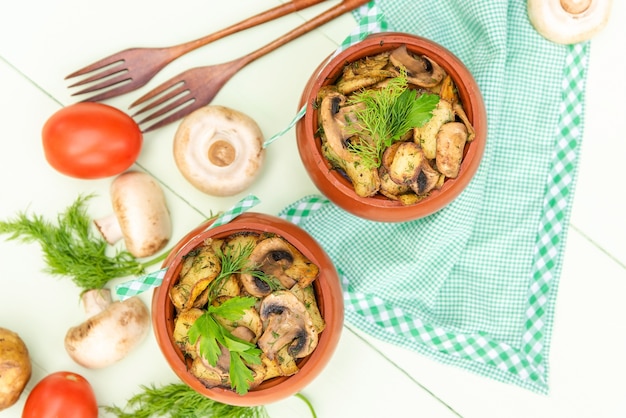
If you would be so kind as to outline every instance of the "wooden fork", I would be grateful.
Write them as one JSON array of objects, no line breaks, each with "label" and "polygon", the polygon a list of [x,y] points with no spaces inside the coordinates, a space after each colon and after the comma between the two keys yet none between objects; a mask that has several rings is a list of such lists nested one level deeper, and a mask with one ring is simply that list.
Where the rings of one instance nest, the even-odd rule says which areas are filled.
[{"label": "wooden fork", "polygon": [[279,38],[253,52],[234,60],[221,64],[192,68],[166,81],[138,99],[130,105],[131,109],[141,104],[146,105],[131,116],[136,117],[152,109],[158,108],[151,114],[142,118],[138,123],[140,125],[158,118],[164,117],[142,131],[148,132],[180,119],[195,110],[210,103],[227,81],[246,65],[304,34],[326,23],[335,18],[368,2],[370,0],[343,0],[342,2],[324,12]]},{"label": "wooden fork", "polygon": [[82,101],[98,101],[115,97],[142,87],[170,62],[191,51],[232,34],[261,24],[320,3],[325,0],[291,0],[291,1],[270,9],[233,25],[201,38],[185,43],[168,47],[158,48],[132,48],[121,51],[89,65],[65,77],[66,80],[81,76],[86,76],[68,87],[89,86],[72,94],[72,96],[103,91]]}]

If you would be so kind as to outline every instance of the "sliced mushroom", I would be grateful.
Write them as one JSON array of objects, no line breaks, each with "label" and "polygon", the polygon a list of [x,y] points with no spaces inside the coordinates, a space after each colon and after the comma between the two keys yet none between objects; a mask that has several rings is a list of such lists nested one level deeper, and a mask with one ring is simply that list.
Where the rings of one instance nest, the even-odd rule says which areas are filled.
[{"label": "sliced mushroom", "polygon": [[419,196],[425,195],[435,188],[439,182],[442,175],[431,167],[421,148],[413,142],[403,142],[396,152],[392,163],[389,169],[389,174],[392,180],[399,184],[406,184]]},{"label": "sliced mushroom", "polygon": [[450,122],[443,125],[437,134],[436,166],[438,171],[445,176],[449,178],[457,178],[460,168],[464,150],[468,137],[468,132],[466,126],[460,122]]},{"label": "sliced mushroom", "polygon": [[184,352],[192,357],[196,357],[197,353],[194,347],[189,342],[188,331],[197,319],[204,314],[204,310],[197,308],[193,308],[186,311],[180,312],[177,316],[174,323],[173,337],[174,341],[181,349]]},{"label": "sliced mushroom", "polygon": [[[222,281],[216,290],[216,297],[224,296],[231,297],[237,296],[241,294],[241,289],[240,282],[235,274],[233,274],[228,278]],[[206,300],[204,303],[206,304]]]},{"label": "sliced mushroom", "polygon": [[456,117],[457,117],[464,123],[468,133],[467,142],[471,142],[475,137],[475,131],[466,114],[458,95],[456,87],[451,77],[448,74],[441,83],[440,94],[441,99],[447,101],[452,104],[452,111]]},{"label": "sliced mushroom", "polygon": [[291,291],[276,291],[264,298],[260,305],[259,314],[265,325],[264,332],[257,344],[271,361],[275,358],[278,351],[288,345],[288,353],[294,358],[302,358],[312,353],[318,342],[318,334],[311,318],[304,305]]},{"label": "sliced mushroom", "polygon": [[375,167],[369,168],[358,159],[354,161],[350,162],[340,159],[328,145],[325,141],[321,147],[324,157],[336,168],[342,170],[351,182],[357,195],[363,197],[370,197],[374,195],[379,191],[380,185],[380,179],[378,175],[378,171]]},{"label": "sliced mushroom", "polygon": [[390,62],[396,67],[401,69],[405,69],[407,74],[407,80],[411,83],[421,87],[435,87],[440,83],[446,74],[444,70],[437,63],[426,56],[420,56],[410,53],[407,49],[405,44],[392,51],[389,57]]},{"label": "sliced mushroom", "polygon": [[255,121],[244,113],[223,106],[209,105],[198,109],[185,117],[179,126],[174,139],[174,157],[181,174],[196,188],[208,194],[218,196],[231,196],[248,188],[260,173],[264,159],[263,134]]},{"label": "sliced mushroom", "polygon": [[295,360],[290,354],[287,346],[277,351],[277,355],[273,359],[269,359],[265,354],[260,357],[265,368],[265,379],[282,376],[290,376],[296,374],[299,370]]},{"label": "sliced mushroom", "polygon": [[291,288],[290,290],[304,305],[307,311],[310,315],[314,326],[319,335],[324,330],[326,325],[324,320],[320,312],[319,307],[317,302],[313,285],[302,286],[298,283]]},{"label": "sliced mushroom", "polygon": [[[264,239],[257,243],[249,258],[250,267],[254,269],[258,269],[278,279],[285,288],[290,288],[296,283],[301,283],[302,287],[309,284],[319,275],[319,268],[302,254],[298,249],[282,238],[277,236]],[[248,274],[242,274],[242,282],[247,279]]]},{"label": "sliced mushroom", "polygon": [[217,367],[212,366],[204,359],[200,355],[196,355],[191,364],[189,371],[208,388],[211,388],[219,386],[229,386],[230,384],[229,374]]},{"label": "sliced mushroom", "polygon": [[393,77],[393,73],[386,68],[389,61],[389,53],[385,52],[377,55],[367,57],[347,65],[344,68],[341,76],[336,84],[337,90],[341,93],[346,95],[362,89],[370,87],[390,77]]},{"label": "sliced mushroom", "polygon": [[324,97],[321,103],[319,111],[320,121],[324,134],[326,142],[336,155],[340,159],[347,162],[353,162],[358,160],[358,156],[346,149],[343,141],[350,136],[346,134],[344,130],[345,124],[343,124],[335,117],[339,112],[341,107],[346,103],[346,96],[336,92],[331,92]]},{"label": "sliced mushroom", "polygon": [[356,75],[351,78],[342,78],[337,83],[337,88],[340,93],[346,95],[372,86],[386,79],[390,76],[390,71],[379,70],[377,71],[373,71],[363,74]]},{"label": "sliced mushroom", "polygon": [[151,256],[163,248],[171,238],[172,228],[170,215],[162,189],[153,177],[146,173],[135,171],[130,171],[120,175],[112,182],[110,192],[114,214],[94,221],[104,239],[112,245],[123,238],[127,249],[132,255],[139,258]]},{"label": "sliced mushroom", "polygon": [[388,170],[381,166],[379,169],[380,187],[379,192],[384,196],[390,199],[395,200],[400,200],[401,196],[411,191],[411,188],[406,184],[401,184],[397,183],[393,180],[389,174]]},{"label": "sliced mushroom", "polygon": [[437,133],[443,124],[454,120],[455,116],[450,102],[446,100],[440,100],[432,113],[432,117],[427,123],[420,127],[415,127],[413,130],[414,136],[413,140],[420,145],[426,157],[431,160],[436,159],[436,137]]},{"label": "sliced mushroom", "polygon": [[608,22],[612,4],[612,0],[527,0],[527,10],[529,19],[535,28],[542,36],[551,41],[560,44],[572,44],[582,42],[592,38],[604,28]]},{"label": "sliced mushroom", "polygon": [[170,298],[175,307],[180,310],[185,310],[191,308],[196,300],[219,274],[221,269],[221,263],[219,258],[211,245],[205,245],[195,254],[191,266],[184,276],[181,276],[179,280],[170,290]]}]

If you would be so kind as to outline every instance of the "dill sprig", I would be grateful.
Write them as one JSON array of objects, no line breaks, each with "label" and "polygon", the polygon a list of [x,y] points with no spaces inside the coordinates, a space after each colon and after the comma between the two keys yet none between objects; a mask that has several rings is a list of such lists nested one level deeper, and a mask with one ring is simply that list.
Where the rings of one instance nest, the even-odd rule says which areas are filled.
[{"label": "dill sprig", "polygon": [[219,291],[223,282],[233,274],[248,274],[262,281],[268,285],[272,291],[280,289],[283,287],[279,280],[273,276],[267,274],[258,268],[258,266],[252,266],[247,262],[255,247],[254,242],[249,242],[244,245],[239,244],[236,248],[228,246],[223,250],[218,249],[217,254],[220,259],[221,265],[221,270],[217,277],[212,281],[210,293],[214,297]]},{"label": "dill sprig", "polygon": [[85,204],[94,195],[81,195],[63,212],[58,215],[55,223],[45,219],[40,215],[23,212],[18,213],[15,218],[0,222],[0,234],[8,235],[8,240],[16,240],[26,243],[39,242],[47,266],[44,271],[52,275],[69,277],[79,288],[86,290],[102,288],[107,282],[115,278],[142,274],[148,266],[160,261],[160,258],[152,260],[148,263],[142,264],[126,250],[119,250],[112,254],[107,254],[108,243],[101,237],[95,234],[92,224],[92,220],[87,214]]},{"label": "dill sprig", "polygon": [[142,392],[131,397],[124,408],[113,406],[104,406],[105,411],[114,415],[119,418],[154,418],[159,417],[184,418],[269,418],[266,408],[262,406],[248,407],[231,406],[210,399],[200,394],[183,383],[176,383],[158,387],[152,386],[141,386]]},{"label": "dill sprig", "polygon": [[359,136],[360,140],[349,145],[349,149],[359,155],[363,164],[368,168],[375,168],[380,166],[383,151],[395,142],[399,140],[413,128],[421,126],[429,121],[440,97],[435,94],[421,93],[408,87],[408,82],[405,74],[389,79],[388,84],[379,90],[364,90],[353,95],[349,100],[349,104],[364,104],[363,108],[355,112],[358,122],[355,126],[355,134]]}]

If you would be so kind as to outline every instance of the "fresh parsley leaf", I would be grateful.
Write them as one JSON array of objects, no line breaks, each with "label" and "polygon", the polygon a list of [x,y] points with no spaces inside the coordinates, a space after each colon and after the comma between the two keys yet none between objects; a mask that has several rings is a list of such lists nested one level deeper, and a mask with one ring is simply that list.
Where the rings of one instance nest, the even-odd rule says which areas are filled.
[{"label": "fresh parsley leaf", "polygon": [[261,364],[261,356],[262,352],[259,348],[254,347],[239,353],[240,356],[245,363],[255,365]]},{"label": "fresh parsley leaf", "polygon": [[224,334],[223,336],[224,346],[231,352],[244,352],[249,349],[255,346],[245,341],[239,339],[229,334]]},{"label": "fresh parsley leaf", "polygon": [[216,366],[218,359],[221,354],[221,347],[227,348],[230,356],[230,364],[229,373],[232,387],[238,394],[245,394],[249,389],[250,384],[253,380],[253,374],[246,364],[261,364],[261,351],[256,345],[235,337],[219,322],[214,317],[218,316],[236,322],[242,318],[246,310],[253,306],[256,301],[253,297],[233,297],[216,306],[210,305],[205,313],[193,323],[188,332],[189,342],[194,345],[199,341],[199,353],[212,366]]},{"label": "fresh parsley leaf", "polygon": [[230,374],[231,385],[239,395],[243,395],[248,392],[250,384],[254,379],[252,372],[244,363],[238,353],[231,353],[229,374]]},{"label": "fresh parsley leaf", "polygon": [[217,306],[209,306],[208,311],[213,314],[217,315],[231,321],[236,321],[242,317],[247,309],[251,308],[256,303],[256,299],[252,297],[232,297]]},{"label": "fresh parsley leaf", "polygon": [[187,333],[191,344],[196,344],[199,338],[199,354],[208,361],[211,365],[215,366],[221,351],[218,344],[218,340],[216,336],[221,333],[221,327],[210,314],[205,313],[196,320]]}]

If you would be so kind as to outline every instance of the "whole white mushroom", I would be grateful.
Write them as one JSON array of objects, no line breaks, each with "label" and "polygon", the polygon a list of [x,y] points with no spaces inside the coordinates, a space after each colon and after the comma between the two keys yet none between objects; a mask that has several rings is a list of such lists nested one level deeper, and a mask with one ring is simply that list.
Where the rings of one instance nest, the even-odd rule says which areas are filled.
[{"label": "whole white mushroom", "polygon": [[529,20],[538,32],[547,39],[559,44],[572,44],[589,40],[604,28],[608,22],[610,13],[612,0],[527,0],[527,7]]},{"label": "whole white mushroom", "polygon": [[123,301],[112,301],[110,291],[105,289],[94,289],[84,293],[82,297],[83,306],[88,317],[86,321],[77,326],[70,328],[66,334],[65,341],[65,348],[70,357],[78,364],[84,367],[94,369],[103,368],[118,362],[126,356],[145,339],[150,328],[150,314],[146,305],[136,296],[130,298]]},{"label": "whole white mushroom", "polygon": [[259,174],[264,160],[263,135],[257,123],[244,113],[223,106],[209,105],[198,109],[185,117],[177,129],[174,140],[174,159],[182,175],[195,187],[205,193],[215,196],[229,196],[234,195],[248,188]]},{"label": "whole white mushroom", "polygon": [[111,245],[123,238],[127,249],[134,257],[141,258],[153,255],[164,247],[171,237],[172,231],[171,218],[162,189],[154,178],[147,173],[136,171],[128,171],[115,178],[111,184],[110,192],[113,209],[113,213],[105,217],[94,221],[98,229],[106,241]]}]

